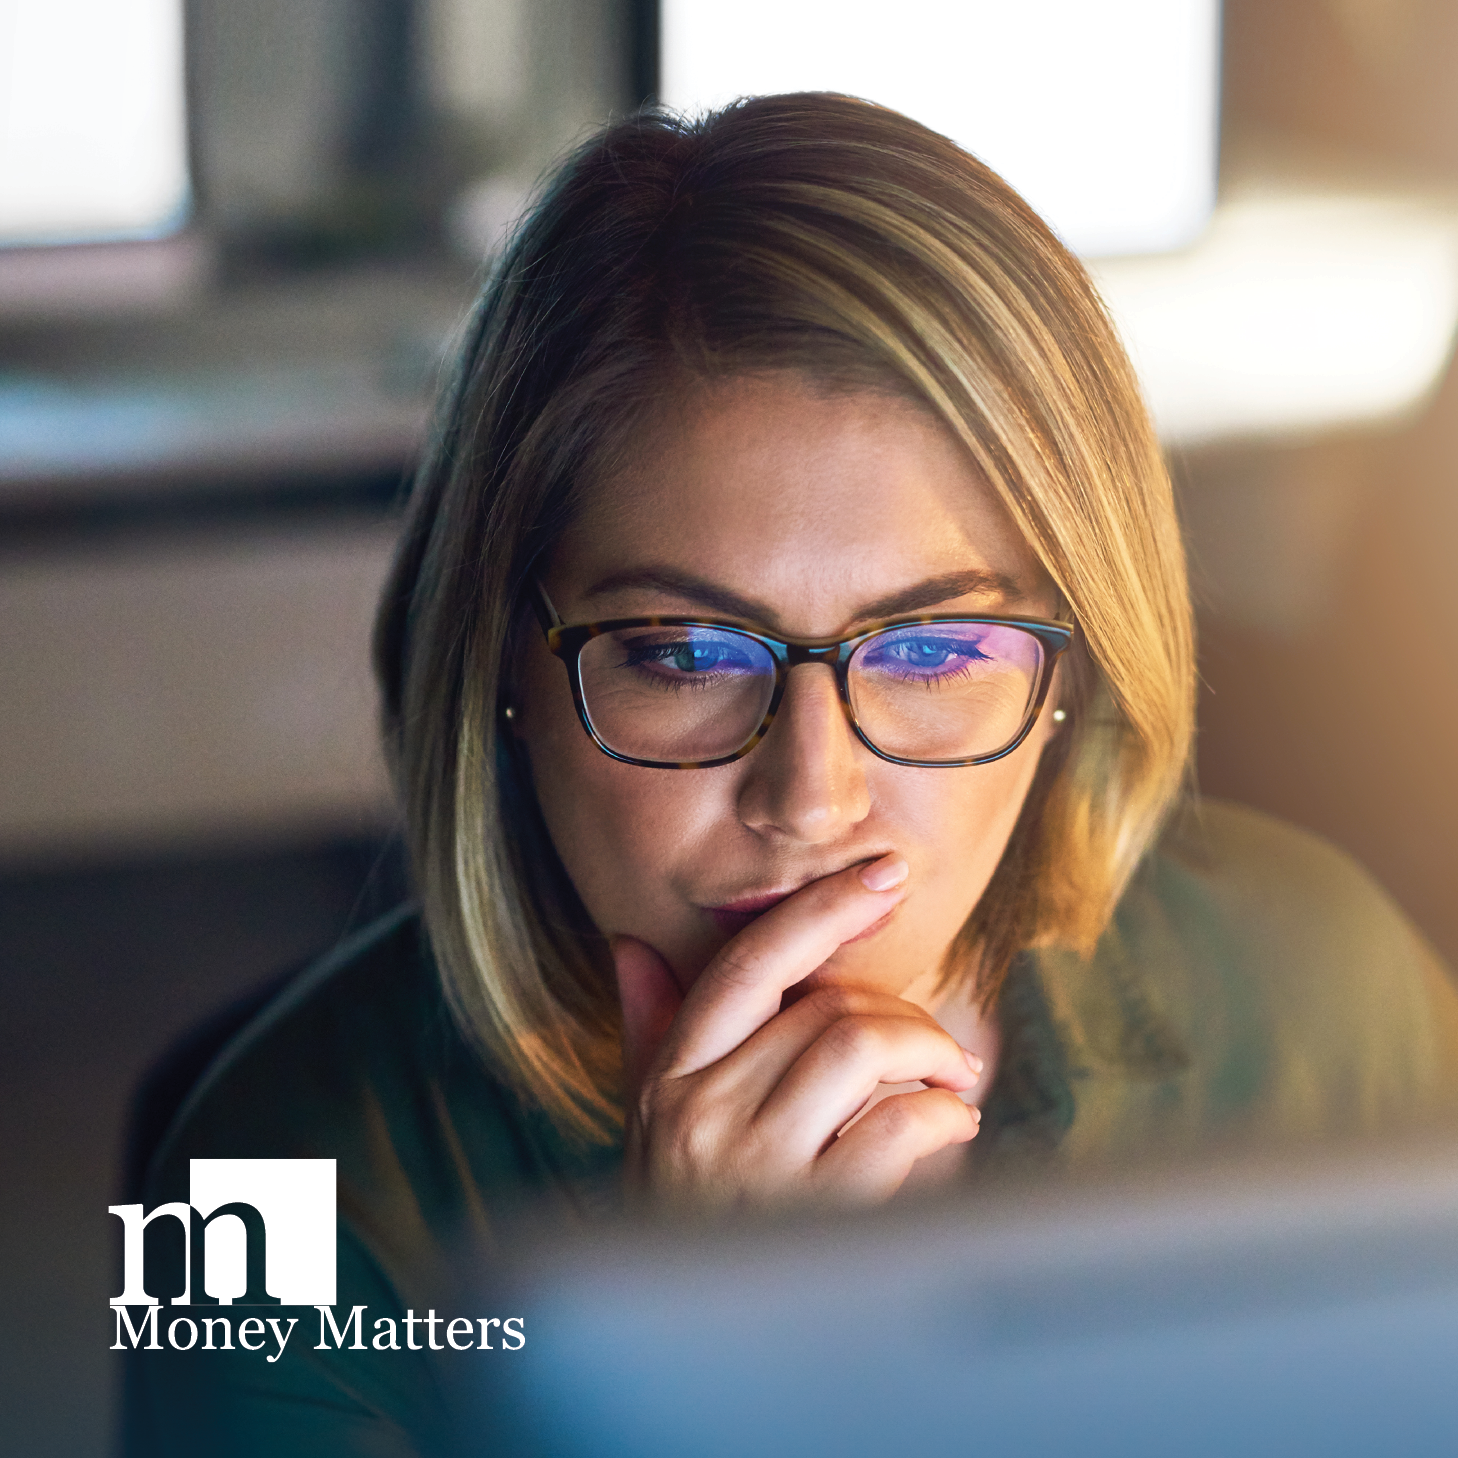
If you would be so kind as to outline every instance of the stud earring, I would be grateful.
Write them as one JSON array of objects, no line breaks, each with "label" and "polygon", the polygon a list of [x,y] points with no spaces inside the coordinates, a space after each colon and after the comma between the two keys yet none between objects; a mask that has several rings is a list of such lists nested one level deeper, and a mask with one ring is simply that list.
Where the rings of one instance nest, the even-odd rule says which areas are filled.
[{"label": "stud earring", "polygon": [[[1054,722],[1061,723],[1065,721],[1067,717],[1066,711],[1059,709],[1055,709],[1052,716]],[[512,710],[507,710],[508,716],[510,718]]]},{"label": "stud earring", "polygon": [[503,709],[504,717],[508,720],[513,720],[516,716],[516,709],[512,706],[508,705]]}]

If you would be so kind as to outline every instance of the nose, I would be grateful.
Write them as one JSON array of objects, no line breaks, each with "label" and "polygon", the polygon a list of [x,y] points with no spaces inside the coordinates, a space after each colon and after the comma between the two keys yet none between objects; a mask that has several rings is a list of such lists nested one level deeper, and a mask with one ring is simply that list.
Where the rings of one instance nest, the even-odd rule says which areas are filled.
[{"label": "nose", "polygon": [[745,777],[739,793],[738,810],[742,823],[760,835],[808,844],[824,844],[832,841],[869,815],[870,793],[863,767],[867,752],[857,739],[841,705],[832,668],[823,664],[804,664],[791,669],[776,717],[764,740],[744,759]]}]

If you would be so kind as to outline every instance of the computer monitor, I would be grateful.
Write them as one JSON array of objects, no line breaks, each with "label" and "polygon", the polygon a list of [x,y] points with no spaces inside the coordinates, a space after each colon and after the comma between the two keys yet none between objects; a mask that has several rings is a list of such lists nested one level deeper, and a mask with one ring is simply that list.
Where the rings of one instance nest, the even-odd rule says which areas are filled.
[{"label": "computer monitor", "polygon": [[182,0],[0,0],[0,49],[6,61],[6,95],[0,109],[0,244],[32,246],[156,238],[177,230],[187,215],[189,185]]},{"label": "computer monitor", "polygon": [[695,0],[659,0],[656,93],[672,108],[691,111],[722,105],[743,95],[827,89],[862,96],[906,113],[949,137],[993,166],[1036,207],[1075,252],[1090,256],[1156,253],[1186,246],[1202,232],[1215,202],[1220,61],[1219,0],[1040,0],[1035,4],[993,0],[840,0],[737,0],[732,6]]},{"label": "computer monitor", "polygon": [[524,1317],[525,1346],[481,1368],[474,1427],[505,1452],[569,1458],[788,1458],[958,1454],[1140,1458],[1265,1458],[1453,1454],[1458,1448],[1458,1145],[1442,1144],[1300,1164],[1239,1161],[1097,1185],[1065,1184],[962,1198],[867,1218],[702,1230],[624,1229],[545,1244],[496,1289],[495,1306]]},{"label": "computer monitor", "polygon": [[6,76],[0,102],[0,321],[69,318],[167,306],[198,291],[211,268],[207,246],[197,234],[183,231],[192,211],[183,0],[0,0],[0,64]]}]

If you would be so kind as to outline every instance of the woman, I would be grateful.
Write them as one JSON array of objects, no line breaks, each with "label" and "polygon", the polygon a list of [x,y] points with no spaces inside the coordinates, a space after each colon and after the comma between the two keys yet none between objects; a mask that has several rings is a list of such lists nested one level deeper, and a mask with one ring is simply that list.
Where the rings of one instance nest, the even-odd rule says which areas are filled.
[{"label": "woman", "polygon": [[137,1431],[244,1451],[409,1452],[442,1441],[433,1357],[388,1346],[403,1314],[438,1307],[452,1252],[487,1248],[503,1216],[531,1198],[593,1211],[616,1196],[692,1209],[888,1199],[907,1186],[977,1184],[1031,1160],[1076,1164],[1236,1137],[1301,1137],[1441,1113],[1454,1103],[1458,1017],[1443,971],[1380,891],[1332,849],[1245,811],[1182,804],[1193,724],[1192,622],[1170,486],[1128,365],[1085,274],[1026,205],[981,164],[906,118],[842,97],[753,100],[691,125],[650,114],[606,130],[562,168],[487,286],[416,491],[376,634],[386,722],[421,898],[309,973],[235,1043],[195,1090],[154,1166],[148,1204],[183,1198],[189,1157],[327,1157],[339,1160],[339,1305],[367,1305],[362,1350],[327,1341],[279,1358],[138,1362]]}]

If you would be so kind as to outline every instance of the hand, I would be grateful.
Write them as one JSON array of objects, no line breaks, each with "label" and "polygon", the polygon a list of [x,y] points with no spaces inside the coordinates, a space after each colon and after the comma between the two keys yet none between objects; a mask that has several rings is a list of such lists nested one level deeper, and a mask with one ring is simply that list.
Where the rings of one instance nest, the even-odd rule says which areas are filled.
[{"label": "hand", "polygon": [[[735,935],[683,996],[666,964],[653,948],[633,938],[618,938],[612,945],[624,1016],[624,1057],[629,1092],[626,1135],[629,1176],[643,1192],[673,1204],[694,1206],[763,1205],[804,1198],[863,1203],[894,1194],[918,1159],[976,1136],[979,1114],[956,1096],[976,1084],[982,1062],[961,1048],[923,1008],[876,989],[830,985],[813,989],[781,1012],[783,993],[821,966],[844,943],[889,914],[904,896],[905,863],[888,856],[808,885]],[[847,1129],[879,1085],[921,1081],[927,1089],[887,1096]]]}]

